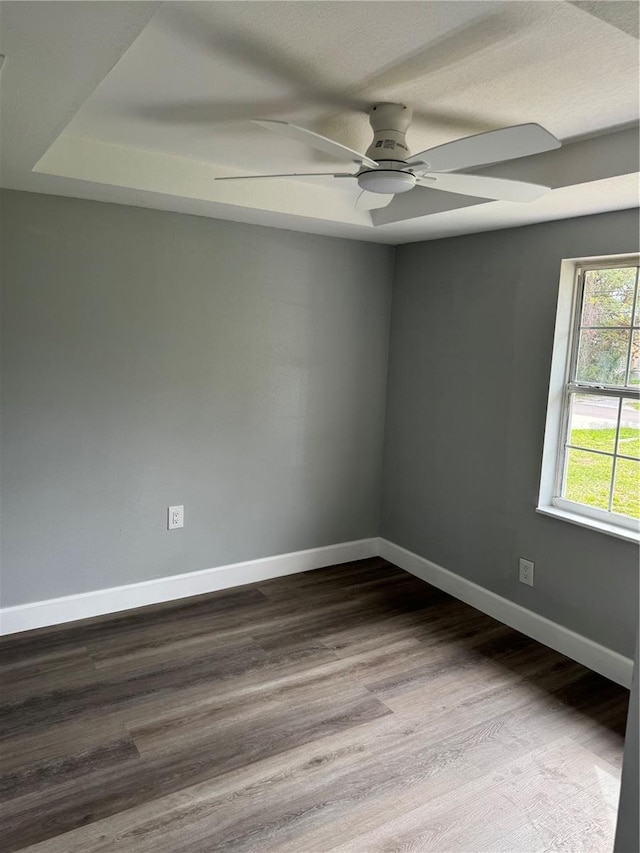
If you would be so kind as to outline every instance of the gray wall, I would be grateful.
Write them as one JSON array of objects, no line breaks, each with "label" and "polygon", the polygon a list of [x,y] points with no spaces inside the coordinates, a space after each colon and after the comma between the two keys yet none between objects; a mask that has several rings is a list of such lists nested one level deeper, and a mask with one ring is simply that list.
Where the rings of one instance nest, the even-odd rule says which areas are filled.
[{"label": "gray wall", "polygon": [[[391,248],[135,208],[6,191],[2,199],[3,361],[2,432],[3,606],[12,605],[376,535],[379,531],[382,450],[393,256]],[[185,530],[166,531],[166,507],[185,504]]]},{"label": "gray wall", "polygon": [[[632,657],[638,621],[638,550],[634,545],[536,513],[560,266],[560,259],[637,250],[638,211],[621,212],[405,246],[397,250],[393,304],[383,490],[383,536],[493,591],[625,655]],[[536,561],[534,589],[521,585],[517,579],[518,555]]]},{"label": "gray wall", "polygon": [[640,730],[640,660],[638,642],[636,644],[634,674],[626,730],[621,789],[617,821],[614,853],[637,853],[640,849],[640,821],[639,814],[640,792],[639,772]]},{"label": "gray wall", "polygon": [[[407,246],[397,249],[386,435],[383,518],[380,524],[381,472],[393,249],[156,211],[7,191],[2,196],[2,510],[3,532],[2,603],[7,606],[379,534],[609,647],[631,655],[637,622],[638,556],[633,545],[535,514],[560,258],[634,250],[638,216],[625,212]],[[536,585],[532,590],[517,583],[517,556],[536,560]],[[166,506],[185,504],[185,530],[166,531]]]}]

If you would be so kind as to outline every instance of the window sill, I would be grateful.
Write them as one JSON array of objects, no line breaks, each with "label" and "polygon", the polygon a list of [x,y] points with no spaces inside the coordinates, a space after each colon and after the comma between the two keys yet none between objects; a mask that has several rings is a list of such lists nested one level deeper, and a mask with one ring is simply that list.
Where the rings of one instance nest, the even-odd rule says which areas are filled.
[{"label": "window sill", "polygon": [[536,512],[545,515],[566,521],[575,525],[583,527],[615,537],[627,541],[637,544],[640,544],[640,532],[625,528],[599,520],[594,519],[550,505],[543,505],[536,508]]}]

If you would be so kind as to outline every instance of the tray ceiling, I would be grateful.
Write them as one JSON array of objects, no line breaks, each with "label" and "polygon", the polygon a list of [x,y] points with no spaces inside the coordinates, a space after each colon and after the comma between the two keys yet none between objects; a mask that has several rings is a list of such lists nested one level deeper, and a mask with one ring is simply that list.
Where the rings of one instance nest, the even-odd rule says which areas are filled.
[{"label": "tray ceiling", "polygon": [[[635,206],[638,202],[638,119],[637,4],[630,2],[315,2],[80,3],[8,2],[0,3],[0,53],[7,56],[1,74],[2,186],[194,213],[200,215],[390,243],[400,243]],[[530,204],[485,201],[423,188],[396,198],[388,208],[370,213],[355,211],[356,182],[319,178],[214,183],[213,177],[270,172],[344,170],[344,163],[252,125],[250,118],[279,118],[310,128],[364,152],[372,138],[366,113],[344,103],[345,96],[365,102],[394,101],[411,105],[416,117],[407,137],[413,152],[483,130],[532,121],[542,124],[563,141],[561,150],[484,169],[484,173],[548,184],[553,192]]]}]

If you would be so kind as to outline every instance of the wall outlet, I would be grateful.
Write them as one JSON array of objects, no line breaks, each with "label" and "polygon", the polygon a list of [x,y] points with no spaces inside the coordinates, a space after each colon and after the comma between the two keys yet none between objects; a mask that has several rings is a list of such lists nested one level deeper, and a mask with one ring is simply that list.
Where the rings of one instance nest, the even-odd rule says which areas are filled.
[{"label": "wall outlet", "polygon": [[520,582],[533,587],[534,585],[534,569],[535,565],[534,562],[523,558],[519,558],[519,578]]},{"label": "wall outlet", "polygon": [[168,529],[170,530],[184,527],[184,506],[172,506],[168,508]]}]

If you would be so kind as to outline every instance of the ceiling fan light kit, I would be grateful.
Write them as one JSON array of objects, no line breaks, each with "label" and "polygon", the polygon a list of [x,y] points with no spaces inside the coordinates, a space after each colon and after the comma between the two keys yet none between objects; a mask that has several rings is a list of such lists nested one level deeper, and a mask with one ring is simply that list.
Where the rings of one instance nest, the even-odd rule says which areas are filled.
[{"label": "ceiling fan light kit", "polygon": [[370,210],[386,206],[397,195],[407,192],[417,186],[479,198],[517,202],[531,202],[550,190],[546,186],[473,174],[461,170],[519,158],[558,148],[561,144],[555,136],[536,123],[528,123],[485,132],[446,143],[411,156],[406,141],[406,133],[411,123],[412,111],[405,104],[377,103],[370,108],[368,115],[374,137],[365,155],[310,130],[279,120],[255,120],[256,124],[266,129],[357,165],[360,169],[353,173],[299,173],[228,177],[215,180],[232,180],[236,179],[327,176],[355,179],[362,192],[356,202],[357,209]]},{"label": "ceiling fan light kit", "polygon": [[357,174],[357,180],[359,187],[363,190],[384,194],[399,194],[411,190],[416,184],[416,177],[412,173],[404,171],[400,168],[393,168],[392,164],[386,164],[382,162],[379,169],[362,171]]}]

